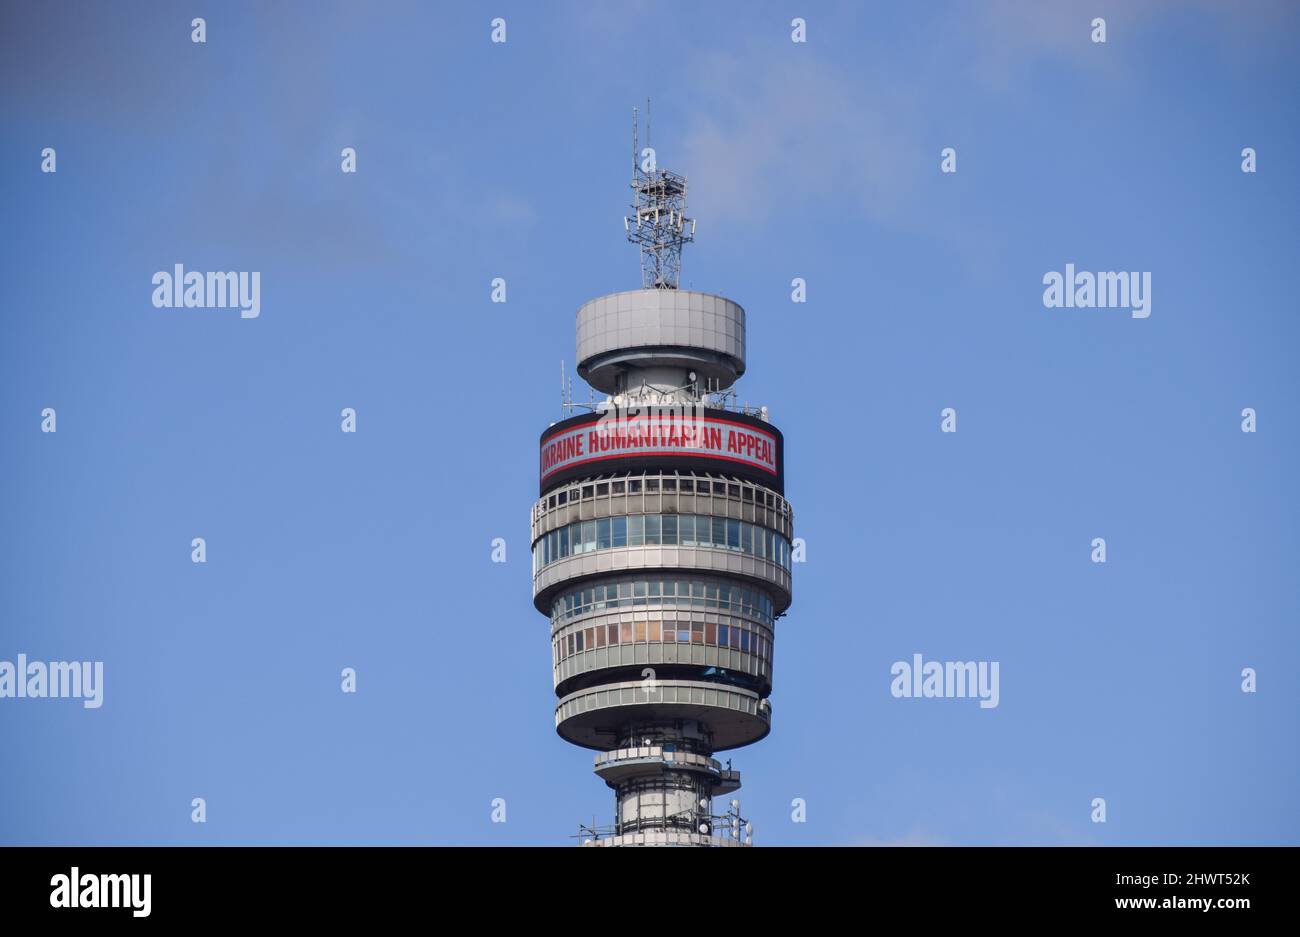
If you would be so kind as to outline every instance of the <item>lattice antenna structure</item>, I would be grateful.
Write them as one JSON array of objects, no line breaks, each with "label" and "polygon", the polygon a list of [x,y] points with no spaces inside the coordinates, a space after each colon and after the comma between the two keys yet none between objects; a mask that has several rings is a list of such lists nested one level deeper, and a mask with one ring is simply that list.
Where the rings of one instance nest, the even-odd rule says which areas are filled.
[{"label": "lattice antenna structure", "polygon": [[687,180],[684,176],[659,167],[650,137],[649,99],[646,111],[647,131],[645,149],[638,148],[638,111],[633,107],[632,144],[632,216],[625,216],[624,223],[629,241],[640,246],[642,285],[645,289],[678,289],[680,280],[682,247],[694,239],[696,222],[686,216]]}]

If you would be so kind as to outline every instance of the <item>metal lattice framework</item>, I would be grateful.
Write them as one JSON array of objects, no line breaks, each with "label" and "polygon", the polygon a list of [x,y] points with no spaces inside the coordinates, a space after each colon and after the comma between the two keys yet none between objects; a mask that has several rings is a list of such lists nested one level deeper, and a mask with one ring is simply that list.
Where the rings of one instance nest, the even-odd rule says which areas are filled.
[{"label": "metal lattice framework", "polygon": [[644,289],[678,289],[680,279],[682,247],[694,239],[695,221],[686,217],[687,183],[686,177],[658,167],[650,139],[649,106],[647,101],[647,149],[643,152],[638,150],[638,111],[633,109],[632,153],[633,216],[623,218],[629,241],[638,245],[641,253],[642,285]]}]

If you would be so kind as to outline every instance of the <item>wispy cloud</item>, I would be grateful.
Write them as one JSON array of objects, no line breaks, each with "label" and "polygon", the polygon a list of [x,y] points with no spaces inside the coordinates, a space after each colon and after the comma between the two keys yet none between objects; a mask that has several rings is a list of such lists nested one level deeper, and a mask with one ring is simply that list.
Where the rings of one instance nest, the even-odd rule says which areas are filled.
[{"label": "wispy cloud", "polygon": [[909,90],[896,83],[882,93],[840,69],[811,57],[772,63],[759,74],[734,55],[713,54],[696,69],[697,86],[722,92],[701,100],[685,139],[684,165],[689,166],[699,214],[731,222],[761,221],[802,197],[843,199],[847,193],[857,209],[875,214],[891,212],[907,182],[916,172],[919,138],[908,110]]},{"label": "wispy cloud", "polygon": [[[1042,3],[1037,0],[996,0],[988,4],[958,5],[948,10],[932,10],[927,26],[928,45],[905,64],[885,45],[860,49],[858,59],[841,63],[825,57],[813,43],[773,55],[771,48],[733,44],[730,50],[699,50],[688,70],[694,91],[681,165],[692,181],[692,202],[699,216],[721,224],[760,222],[803,201],[833,203],[838,210],[905,228],[919,173],[937,166],[936,138],[946,137],[953,128],[932,115],[932,101],[950,99],[952,90],[973,83],[1001,95],[1036,94],[1034,71],[1046,62],[1118,82],[1138,80],[1143,56],[1150,54],[1150,40],[1135,41],[1134,37],[1180,15],[1204,20],[1215,48],[1230,56],[1246,49],[1284,48],[1276,39],[1300,19],[1300,7],[1268,0],[1248,5],[1252,15],[1244,18],[1212,0],[1153,0],[1140,4],[1089,2]],[[1108,45],[1092,44],[1090,23],[1095,16],[1107,17]]]}]

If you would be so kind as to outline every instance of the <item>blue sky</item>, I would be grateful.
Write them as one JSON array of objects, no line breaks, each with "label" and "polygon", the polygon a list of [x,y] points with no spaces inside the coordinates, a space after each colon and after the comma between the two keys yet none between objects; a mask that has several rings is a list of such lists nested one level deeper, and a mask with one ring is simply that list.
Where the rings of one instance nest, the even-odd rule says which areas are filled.
[{"label": "blue sky", "polygon": [[[1289,4],[1117,3],[1078,4],[432,4],[6,5],[0,13],[0,201],[7,224],[0,331],[0,659],[104,660],[104,707],[59,700],[0,700],[0,843],[567,843],[579,820],[609,820],[613,796],[591,772],[591,756],[555,736],[547,620],[531,608],[528,532],[538,433],[559,416],[559,361],[572,365],[576,306],[639,282],[635,249],[623,241],[631,107],[651,96],[660,163],[689,176],[698,237],[685,256],[682,285],[728,295],[748,309],[748,370],[739,397],[767,405],[787,439],[787,490],[809,561],[795,568],[795,604],[778,629],[772,735],[733,757],[758,844],[1293,844],[1300,842],[1297,338],[1297,12]],[[999,660],[1001,704],[891,698],[889,665],[917,652],[932,660]],[[151,276],[180,262],[192,270],[260,270],[262,314],[153,308]],[[1043,308],[1042,276],[1065,267],[1151,272],[1153,313]],[[508,42],[489,43],[491,17],[506,17]],[[1258,669],[1259,693],[1240,692],[1242,667]],[[189,41],[194,15],[207,16],[208,43]],[[339,172],[342,147],[357,148],[358,173]],[[807,18],[808,43],[790,42],[791,17]],[[357,409],[358,433],[339,432],[341,408]],[[939,432],[942,408],[957,408],[958,433]],[[507,538],[509,562],[490,563],[492,538]],[[190,823],[191,798],[207,799],[208,823]],[[338,690],[345,666],[358,670],[358,694]],[[495,276],[508,280],[508,303],[488,301]],[[807,279],[808,303],[789,302],[793,277]],[[1107,539],[1107,564],[1089,562],[1092,538]],[[39,432],[44,407],[58,410],[57,434]],[[1244,146],[1257,149],[1259,172],[1239,171]],[[1093,17],[1107,18],[1107,43],[1089,41]],[[938,153],[951,145],[959,171],[941,174]],[[1242,408],[1256,408],[1258,433],[1240,432]],[[57,174],[39,172],[45,146],[57,149]],[[508,823],[489,822],[494,797],[506,798]],[[202,536],[209,562],[190,563],[190,540]],[[1092,798],[1106,798],[1107,823],[1090,822]],[[807,823],[790,822],[795,797],[807,801]]]}]

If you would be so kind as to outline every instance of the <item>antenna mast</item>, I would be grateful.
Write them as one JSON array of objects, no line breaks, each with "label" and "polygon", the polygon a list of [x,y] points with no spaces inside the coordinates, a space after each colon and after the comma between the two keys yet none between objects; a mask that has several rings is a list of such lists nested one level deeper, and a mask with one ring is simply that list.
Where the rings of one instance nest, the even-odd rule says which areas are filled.
[{"label": "antenna mast", "polygon": [[632,151],[633,163],[631,187],[633,191],[632,217],[624,217],[628,240],[640,246],[643,289],[677,289],[679,285],[682,247],[694,239],[695,221],[686,217],[687,177],[657,167],[657,155],[651,146],[649,98],[647,100],[647,147],[638,151],[638,111],[633,107]]}]

